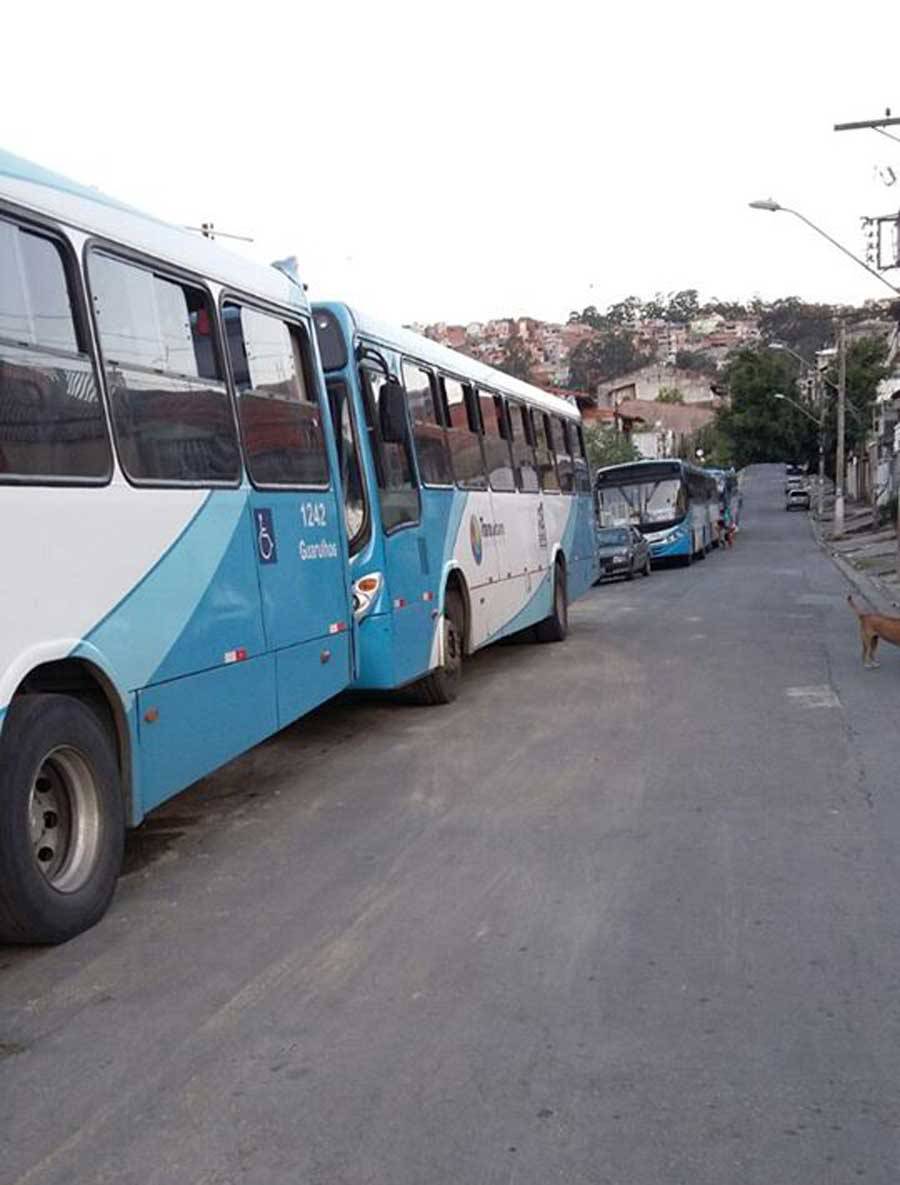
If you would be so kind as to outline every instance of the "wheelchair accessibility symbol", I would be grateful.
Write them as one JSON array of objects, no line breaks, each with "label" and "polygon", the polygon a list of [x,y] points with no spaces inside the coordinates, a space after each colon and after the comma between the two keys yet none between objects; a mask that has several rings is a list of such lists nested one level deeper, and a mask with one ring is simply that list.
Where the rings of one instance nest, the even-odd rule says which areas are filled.
[{"label": "wheelchair accessibility symbol", "polygon": [[270,564],[278,562],[276,541],[271,509],[267,508],[256,508],[254,512],[258,553],[261,564]]}]

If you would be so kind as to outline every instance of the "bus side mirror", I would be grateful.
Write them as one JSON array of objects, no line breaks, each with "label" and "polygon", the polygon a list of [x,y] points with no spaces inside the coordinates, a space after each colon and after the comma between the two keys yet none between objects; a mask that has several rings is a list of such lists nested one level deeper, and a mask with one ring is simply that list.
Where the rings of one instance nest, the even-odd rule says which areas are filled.
[{"label": "bus side mirror", "polygon": [[388,378],[382,387],[379,396],[379,423],[382,440],[386,443],[397,444],[405,443],[406,437],[406,402],[404,387],[395,378]]}]

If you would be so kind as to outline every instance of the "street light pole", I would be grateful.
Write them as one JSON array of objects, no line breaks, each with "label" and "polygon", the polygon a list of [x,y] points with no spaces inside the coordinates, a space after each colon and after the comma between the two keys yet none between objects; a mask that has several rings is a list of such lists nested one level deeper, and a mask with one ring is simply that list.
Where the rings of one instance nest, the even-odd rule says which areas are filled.
[{"label": "street light pole", "polygon": [[835,247],[884,284],[896,295],[900,295],[900,289],[893,285],[879,272],[857,256],[800,212],[794,209],[782,206],[771,198],[753,201],[749,202],[750,208],[774,212],[783,211],[794,215]]},{"label": "street light pole", "polygon": [[818,430],[819,452],[819,471],[818,503],[817,512],[819,520],[823,520],[824,512],[824,430],[825,418],[823,405],[818,404],[820,413],[818,418],[810,413],[803,405],[780,392],[773,392],[773,398],[789,403],[816,424]]},{"label": "street light pole", "polygon": [[820,524],[824,521],[824,478],[825,456],[825,417],[824,396],[821,379],[818,371],[813,369],[814,400],[819,412],[818,453],[818,480],[817,513]]},{"label": "street light pole", "polygon": [[833,532],[834,538],[843,535],[844,525],[845,450],[845,408],[846,386],[846,329],[842,319],[838,329],[838,391],[837,414],[837,438],[835,484],[835,502]]}]

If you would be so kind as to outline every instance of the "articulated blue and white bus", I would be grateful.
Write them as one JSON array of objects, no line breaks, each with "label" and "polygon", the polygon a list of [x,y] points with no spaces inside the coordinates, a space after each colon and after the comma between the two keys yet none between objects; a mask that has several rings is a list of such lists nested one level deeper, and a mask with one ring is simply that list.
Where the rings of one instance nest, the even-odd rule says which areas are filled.
[{"label": "articulated blue and white bus", "polygon": [[585,592],[597,576],[591,484],[578,407],[402,328],[388,327],[336,302],[314,306],[315,322],[342,463],[351,572],[359,631],[358,688],[387,688],[415,684],[426,702],[444,702],[455,695],[463,656],[494,640],[533,626],[539,639],[558,640],[566,635],[568,602]]},{"label": "articulated blue and white bus", "polygon": [[[591,555],[579,511],[589,485],[575,408],[482,371],[485,424],[491,406],[531,424],[529,439],[479,425],[458,452],[464,469],[444,470],[453,431],[428,422],[426,390],[414,387],[407,362],[431,380],[470,382],[467,360],[414,347],[411,340],[349,330],[349,314],[339,313],[355,363],[334,369],[326,391],[310,304],[291,271],[252,264],[185,230],[169,226],[18,158],[0,153],[0,588],[0,941],[60,942],[95,923],[107,908],[121,866],[124,832],[160,802],[352,684],[391,687],[419,679],[431,701],[451,698],[462,653],[532,621],[548,639],[565,633],[565,601],[590,583]],[[477,469],[490,456],[489,483],[478,486]],[[500,463],[501,445],[517,459]]]},{"label": "articulated blue and white bus", "polygon": [[705,471],[678,459],[661,459],[622,464],[601,468],[595,473],[598,521],[601,526],[632,524],[641,531],[650,544],[651,557],[655,560],[675,559],[686,565],[705,557],[718,542],[718,495],[715,479]]}]

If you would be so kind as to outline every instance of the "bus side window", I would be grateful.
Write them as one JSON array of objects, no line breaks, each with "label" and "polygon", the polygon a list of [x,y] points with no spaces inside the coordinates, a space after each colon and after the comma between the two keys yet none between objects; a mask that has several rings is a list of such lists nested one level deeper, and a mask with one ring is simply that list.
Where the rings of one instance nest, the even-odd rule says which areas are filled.
[{"label": "bus side window", "polygon": [[550,417],[552,435],[557,462],[557,466],[561,492],[565,494],[570,494],[574,492],[574,480],[573,451],[570,436],[568,422],[556,416]]},{"label": "bus side window", "polygon": [[499,397],[487,392],[480,390],[478,399],[483,430],[482,442],[485,460],[485,465],[491,488],[497,491],[515,491],[515,485],[502,402]]},{"label": "bus side window", "polygon": [[383,442],[377,426],[380,422],[379,402],[387,377],[382,371],[365,366],[360,369],[360,378],[366,410],[367,427],[376,463],[380,495],[382,524],[385,531],[390,532],[402,526],[418,523],[420,516],[419,490],[417,486],[408,442]]},{"label": "bus side window", "polygon": [[234,380],[238,395],[238,409],[248,470],[252,481],[259,486],[301,486],[326,487],[330,480],[319,406],[309,368],[309,342],[304,330],[275,316],[241,305],[225,304],[225,315],[229,325],[226,333]]},{"label": "bus side window", "polygon": [[591,493],[590,470],[586,450],[585,439],[582,425],[578,424],[575,428],[576,438],[576,446],[574,463],[575,467],[575,488],[578,493]]},{"label": "bus side window", "polygon": [[541,487],[544,492],[558,493],[560,489],[553,452],[551,448],[547,422],[549,417],[536,409],[532,409],[532,420],[535,443],[535,453],[541,481]]},{"label": "bus side window", "polygon": [[477,414],[471,389],[455,379],[441,375],[440,382],[442,387],[447,425],[447,437],[451,453],[453,470],[457,484],[464,489],[487,489],[487,480],[481,450]]},{"label": "bus side window", "polygon": [[0,480],[95,482],[108,480],[113,462],[94,369],[76,318],[72,281],[59,245],[53,240],[0,219]]},{"label": "bus side window", "polygon": [[213,318],[210,297],[198,286],[160,274],[152,268],[97,252],[90,256],[89,273],[100,344],[107,378],[113,424],[123,469],[135,484],[236,484],[240,476],[240,459],[233,413],[213,335]]},{"label": "bus side window", "polygon": [[424,485],[448,486],[453,484],[453,480],[448,451],[434,386],[434,379],[430,372],[408,362],[404,361],[402,367],[404,385],[406,390],[414,441],[421,479]]},{"label": "bus side window", "polygon": [[335,435],[349,551],[351,555],[356,554],[366,542],[369,534],[369,522],[356,427],[349,400],[347,385],[342,379],[327,380],[327,389]]},{"label": "bus side window", "polygon": [[510,426],[514,468],[517,487],[524,492],[538,492],[540,487],[539,477],[530,436],[530,424],[527,408],[519,403],[507,402],[508,419]]}]

